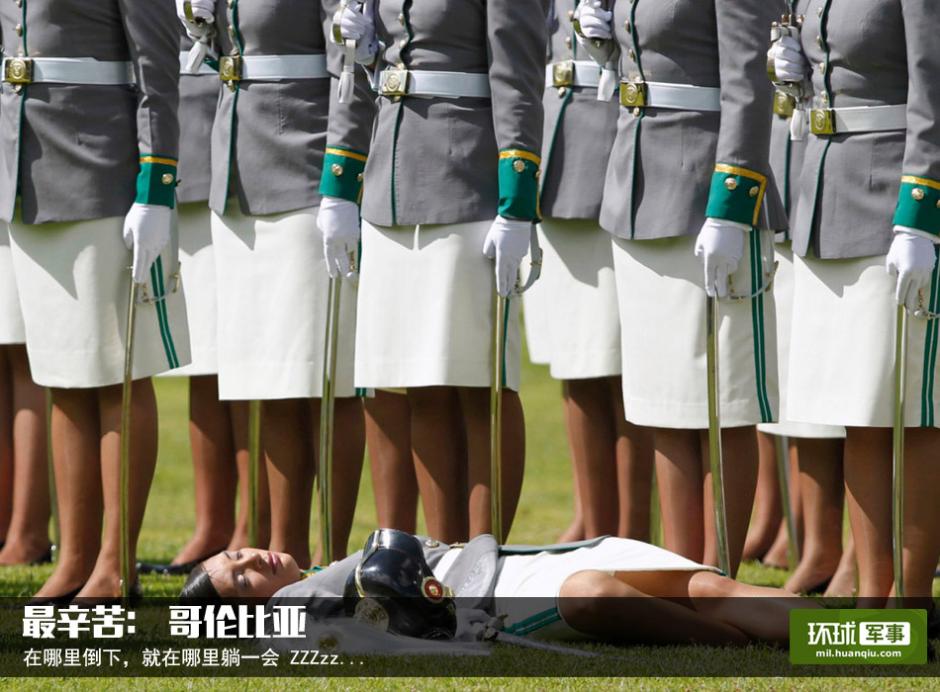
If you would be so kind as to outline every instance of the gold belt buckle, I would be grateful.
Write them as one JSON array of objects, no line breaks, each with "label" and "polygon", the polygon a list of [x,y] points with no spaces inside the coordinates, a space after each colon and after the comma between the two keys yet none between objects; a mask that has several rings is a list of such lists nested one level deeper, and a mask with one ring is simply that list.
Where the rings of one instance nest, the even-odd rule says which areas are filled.
[{"label": "gold belt buckle", "polygon": [[11,84],[20,85],[31,84],[33,77],[33,62],[31,58],[21,57],[15,57],[13,58],[6,58],[3,62],[3,81]]},{"label": "gold belt buckle", "polygon": [[812,109],[810,112],[810,126],[811,132],[815,135],[820,136],[835,135],[836,131],[834,113],[832,109]]},{"label": "gold belt buckle", "polygon": [[381,95],[392,98],[406,96],[408,84],[408,69],[386,69],[381,73],[380,84],[380,91]]},{"label": "gold belt buckle", "polygon": [[554,63],[552,66],[552,79],[553,87],[557,88],[564,87],[571,87],[575,85],[575,67],[573,59]]},{"label": "gold belt buckle", "polygon": [[796,102],[795,98],[783,92],[777,91],[774,96],[773,109],[774,114],[786,118],[791,117],[795,109]]},{"label": "gold belt buckle", "polygon": [[641,108],[647,106],[648,87],[645,81],[629,81],[620,83],[620,102],[622,106],[629,108]]},{"label": "gold belt buckle", "polygon": [[219,61],[219,77],[221,81],[231,84],[241,80],[242,70],[242,57],[239,55],[230,55],[226,56],[222,56]]}]

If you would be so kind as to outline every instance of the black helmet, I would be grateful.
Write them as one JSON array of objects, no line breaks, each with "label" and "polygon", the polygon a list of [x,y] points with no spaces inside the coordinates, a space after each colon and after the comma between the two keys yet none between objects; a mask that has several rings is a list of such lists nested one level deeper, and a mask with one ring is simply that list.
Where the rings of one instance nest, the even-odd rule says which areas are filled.
[{"label": "black helmet", "polygon": [[396,634],[425,639],[450,639],[454,637],[457,625],[455,604],[449,590],[436,578],[427,563],[419,540],[409,533],[391,529],[381,529],[373,532],[367,540],[359,563],[347,579],[344,592],[345,609],[348,615],[368,624]]}]

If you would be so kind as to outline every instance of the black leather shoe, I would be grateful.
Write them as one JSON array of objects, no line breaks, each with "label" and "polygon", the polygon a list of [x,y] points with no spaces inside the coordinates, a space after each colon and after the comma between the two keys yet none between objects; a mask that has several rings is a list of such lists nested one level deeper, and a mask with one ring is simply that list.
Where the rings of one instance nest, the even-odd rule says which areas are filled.
[{"label": "black leather shoe", "polygon": [[71,602],[76,605],[84,607],[92,607],[100,605],[108,606],[117,605],[137,605],[143,600],[143,592],[139,580],[134,582],[130,590],[126,603],[122,597],[91,597],[73,598]]},{"label": "black leather shoe", "polygon": [[84,583],[82,585],[66,593],[54,596],[34,597],[27,602],[27,605],[46,605],[65,606],[71,603],[84,586]]},{"label": "black leather shoe", "polygon": [[184,576],[189,574],[198,564],[216,555],[225,548],[221,548],[188,562],[177,564],[168,564],[137,562],[137,572],[140,574],[151,574]]}]

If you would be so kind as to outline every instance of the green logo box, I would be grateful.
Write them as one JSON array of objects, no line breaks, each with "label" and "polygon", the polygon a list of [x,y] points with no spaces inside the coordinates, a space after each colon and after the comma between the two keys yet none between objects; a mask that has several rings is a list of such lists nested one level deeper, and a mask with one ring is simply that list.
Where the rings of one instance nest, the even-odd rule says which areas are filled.
[{"label": "green logo box", "polygon": [[927,664],[927,611],[919,609],[802,609],[791,611],[789,623],[790,645],[790,663],[803,665],[906,665]]}]

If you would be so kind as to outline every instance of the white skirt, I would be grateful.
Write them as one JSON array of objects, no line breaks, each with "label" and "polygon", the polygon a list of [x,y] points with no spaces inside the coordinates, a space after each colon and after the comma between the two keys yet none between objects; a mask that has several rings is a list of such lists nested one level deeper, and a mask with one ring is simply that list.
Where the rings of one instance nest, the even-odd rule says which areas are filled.
[{"label": "white skirt", "polygon": [[775,251],[778,265],[773,288],[776,303],[778,354],[777,360],[780,386],[780,423],[760,424],[757,428],[763,433],[794,438],[845,438],[845,427],[822,425],[793,421],[788,418],[787,395],[788,365],[793,311],[794,273],[792,249],[789,242],[776,244]]},{"label": "white skirt", "polygon": [[[212,213],[211,230],[217,270],[218,345],[217,350],[220,400],[315,398],[322,396],[322,376],[329,279],[324,259],[321,234],[316,224],[317,206],[303,210],[266,216],[246,216],[236,209],[222,216]],[[353,397],[353,354],[355,323],[356,287],[348,281],[342,281],[336,396]]]},{"label": "white skirt", "polygon": [[[558,598],[563,584],[570,576],[583,571],[601,571],[612,575],[618,572],[642,572],[661,571],[678,572],[719,571],[715,568],[700,564],[648,543],[629,539],[610,537],[602,540],[594,546],[565,551],[500,556],[494,594],[499,601],[499,607],[507,612],[506,631],[513,634],[546,639],[578,639],[584,637],[565,622],[558,606]],[[460,550],[449,550],[435,568],[436,577],[447,584],[447,573]]]},{"label": "white skirt", "polygon": [[[548,298],[548,292],[543,273],[540,277],[522,296],[523,307],[522,314],[522,321],[524,330],[526,350],[530,362],[539,365],[549,365],[551,360],[548,327],[546,320],[549,311]],[[529,255],[524,262],[522,271],[531,270]]]},{"label": "white skirt", "polygon": [[211,234],[211,213],[205,202],[178,205],[180,272],[184,285],[191,346],[192,363],[166,374],[172,376],[215,375],[218,371],[216,347],[216,339],[218,326],[215,263]]},{"label": "white skirt", "polygon": [[[620,313],[625,413],[627,420],[639,425],[684,429],[708,428],[706,353],[706,300],[702,262],[693,255],[695,235],[659,240],[627,240],[615,238],[613,248]],[[749,233],[740,267],[731,278],[733,294],[744,299],[720,301],[719,378],[721,423],[723,427],[736,427],[774,421],[778,413],[775,307],[773,293],[765,290],[773,268],[773,235],[770,231]]]},{"label": "white skirt", "polygon": [[0,227],[0,345],[25,343],[26,337],[14,272],[8,225],[3,223]]},{"label": "white skirt", "polygon": [[[26,330],[26,342],[33,379],[41,386],[67,388],[90,388],[119,384],[123,378],[131,256],[122,238],[123,218],[115,217],[87,221],[33,225],[11,223],[11,237],[15,272]],[[190,363],[190,354],[185,301],[178,271],[177,232],[174,224],[170,245],[154,263],[145,290],[139,289],[134,345],[133,378],[146,378]]]},{"label": "white skirt", "polygon": [[[356,386],[361,387],[388,388],[439,386],[488,387],[492,378],[491,347],[494,307],[494,264],[481,253],[491,221],[431,226],[377,227],[362,220],[362,255],[356,343]],[[518,391],[520,375],[520,340],[517,299],[510,299],[506,335],[506,387]]]},{"label": "white skirt", "polygon": [[[614,276],[611,235],[591,221],[546,219],[538,229],[544,255],[541,277],[525,296],[526,335],[537,344],[547,358],[552,377],[564,380],[607,377],[621,375],[620,327],[616,284]],[[532,290],[538,291],[530,298]]]},{"label": "white skirt", "polygon": [[[795,281],[794,320],[789,360],[788,417],[794,420],[820,424],[867,427],[889,427],[893,425],[895,328],[896,308],[894,297],[896,279],[886,273],[884,255],[846,260],[824,260],[795,257]],[[937,427],[936,411],[940,411],[936,383],[939,321],[908,317],[906,425],[910,427]],[[935,268],[932,279],[929,308],[934,313],[940,311],[940,270]]]}]

